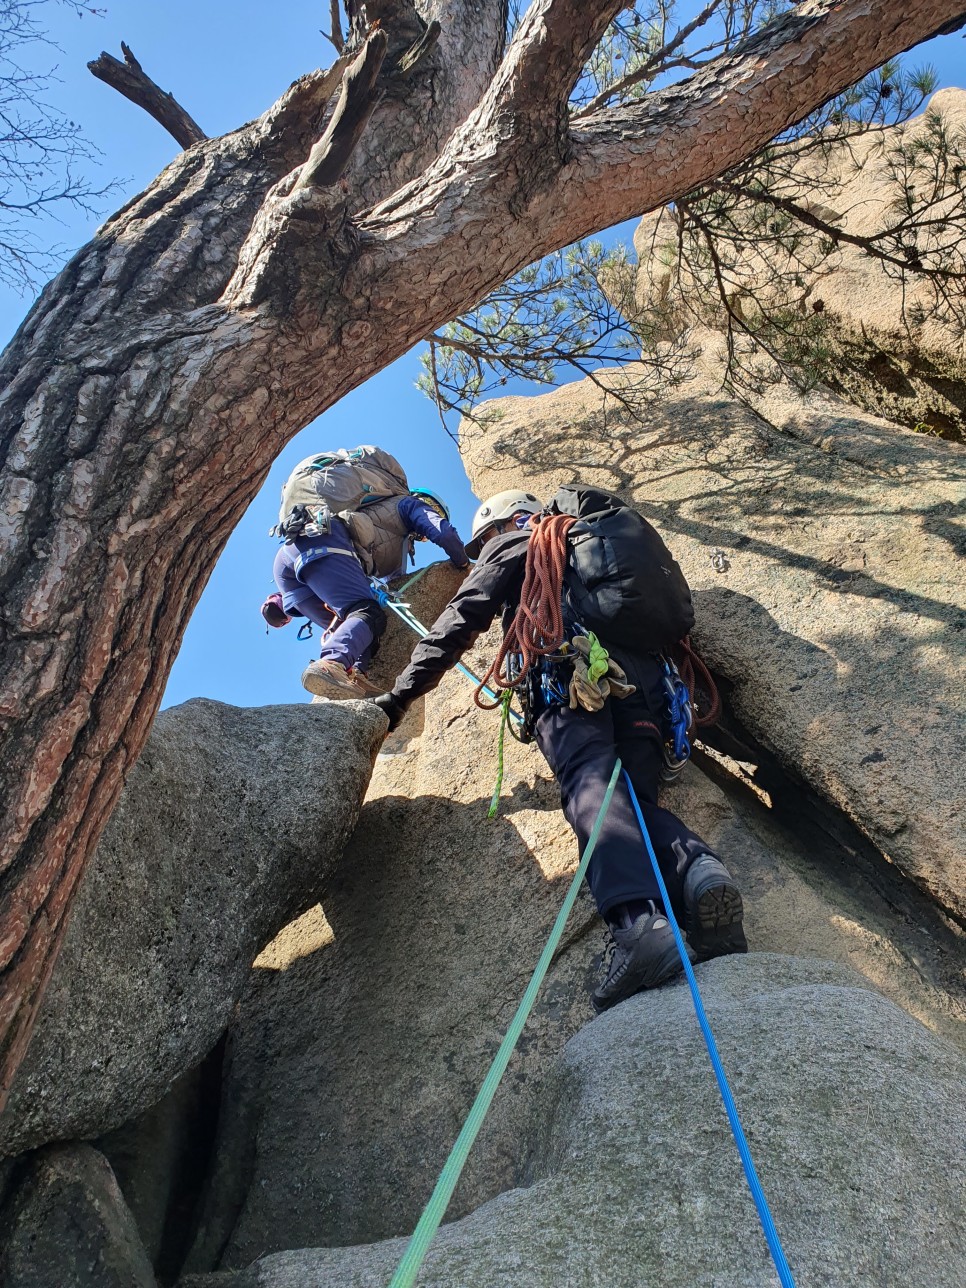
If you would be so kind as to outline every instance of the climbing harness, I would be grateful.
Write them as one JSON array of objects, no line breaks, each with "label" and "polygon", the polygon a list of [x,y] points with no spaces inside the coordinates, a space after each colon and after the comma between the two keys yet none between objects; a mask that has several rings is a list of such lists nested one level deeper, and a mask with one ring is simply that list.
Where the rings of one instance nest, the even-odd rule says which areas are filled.
[{"label": "climbing harness", "polygon": [[794,1288],[794,1282],[766,1199],[757,1174],[737,1110],[707,1017],[681,932],[671,906],[671,902],[630,776],[625,769],[623,775],[664,905],[665,912],[676,942],[698,1021],[709,1055],[745,1174],[782,1287]]},{"label": "climbing harness", "polygon": [[610,779],[586,846],[549,937],[518,1008],[485,1078],[461,1131],[444,1165],[435,1189],[421,1216],[400,1263],[390,1283],[390,1288],[412,1288],[432,1239],[442,1221],[470,1151],[482,1125],[556,951],[597,843],[622,765],[618,758]]},{"label": "climbing harness", "polygon": [[522,999],[430,1196],[388,1288],[413,1288],[431,1242],[442,1221],[470,1151],[476,1139],[556,951],[598,841],[619,775],[623,774],[684,969],[696,1013],[747,1180],[782,1288],[796,1287],[759,1180],[703,1004],[681,932],[671,908],[670,899],[631,779],[617,758],[586,847],[547,942]]}]

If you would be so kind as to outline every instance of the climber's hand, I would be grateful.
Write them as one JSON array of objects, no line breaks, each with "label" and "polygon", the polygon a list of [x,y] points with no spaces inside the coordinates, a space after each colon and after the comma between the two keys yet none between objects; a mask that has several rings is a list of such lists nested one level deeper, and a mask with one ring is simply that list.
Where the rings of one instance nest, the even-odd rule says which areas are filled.
[{"label": "climber's hand", "polygon": [[370,699],[389,719],[388,733],[397,728],[406,713],[406,707],[396,699],[390,691]]}]

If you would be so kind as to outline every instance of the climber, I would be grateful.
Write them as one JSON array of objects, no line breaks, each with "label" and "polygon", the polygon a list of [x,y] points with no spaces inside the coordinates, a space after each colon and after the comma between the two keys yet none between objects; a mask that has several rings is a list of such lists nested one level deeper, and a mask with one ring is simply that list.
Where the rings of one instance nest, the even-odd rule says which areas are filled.
[{"label": "climber", "polygon": [[281,599],[271,595],[262,610],[269,625],[282,625],[291,616],[303,616],[323,629],[320,657],[307,666],[300,679],[305,690],[334,700],[368,697],[381,691],[365,677],[386,626],[386,615],[370,586],[370,577],[388,580],[405,572],[415,541],[430,540],[442,548],[457,569],[468,569],[469,559],[444,502],[428,489],[410,489],[398,462],[380,449],[367,447],[310,457],[296,468],[283,488],[280,520],[273,532],[286,538],[274,558],[273,575]]},{"label": "climber", "polygon": [[[557,779],[564,813],[584,849],[618,755],[635,788],[674,909],[684,925],[694,960],[746,951],[740,892],[727,869],[704,841],[656,801],[664,754],[665,691],[663,666],[658,654],[591,637],[571,620],[572,640],[584,640],[541,666],[538,680],[524,689],[536,740]],[[434,687],[502,608],[505,637],[514,622],[523,592],[528,550],[544,519],[542,503],[530,492],[511,490],[490,497],[476,512],[466,553],[480,560],[421,642],[391,691],[374,698],[395,729],[411,703]],[[601,915],[610,928],[614,949],[606,979],[591,996],[595,1009],[600,1012],[642,990],[660,985],[683,969],[625,784],[620,782],[605,818],[586,878]],[[649,532],[672,565],[687,597],[683,635],[694,617],[685,580],[653,528]],[[639,567],[619,584],[640,586],[649,563],[637,552]],[[615,497],[594,491],[645,528],[650,526]],[[662,580],[652,586],[651,608],[666,592]],[[587,665],[591,651],[604,669],[601,677]],[[573,615],[564,598],[564,620]],[[613,626],[619,636],[627,623]]]}]

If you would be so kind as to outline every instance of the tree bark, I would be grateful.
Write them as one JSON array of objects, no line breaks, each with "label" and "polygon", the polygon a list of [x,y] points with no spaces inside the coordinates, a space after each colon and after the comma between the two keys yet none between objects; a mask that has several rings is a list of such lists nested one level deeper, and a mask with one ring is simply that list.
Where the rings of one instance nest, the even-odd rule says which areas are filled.
[{"label": "tree bark", "polygon": [[[220,139],[197,143],[102,229],[45,290],[0,364],[2,660],[0,664],[0,969],[0,1049],[4,1095],[21,1058],[84,866],[147,734],[184,629],[217,555],[284,444],[311,419],[527,263],[587,233],[655,207],[714,177],[875,66],[962,14],[961,1],[807,0],[762,34],[691,79],[633,105],[568,122],[566,99],[584,61],[621,0],[536,0],[500,64],[504,0],[439,0],[414,7],[386,1],[387,56],[375,86],[384,94],[337,187],[299,181],[331,114],[335,76],[304,76],[265,117]],[[394,66],[432,19],[443,25],[440,41],[410,79],[393,77]]]}]

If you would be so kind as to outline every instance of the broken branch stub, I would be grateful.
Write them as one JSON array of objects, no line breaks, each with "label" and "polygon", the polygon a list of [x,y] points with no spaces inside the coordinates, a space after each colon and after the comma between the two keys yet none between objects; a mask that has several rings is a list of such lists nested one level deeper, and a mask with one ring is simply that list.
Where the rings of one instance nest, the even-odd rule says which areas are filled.
[{"label": "broken branch stub", "polygon": [[325,133],[312,149],[296,185],[297,189],[330,187],[341,177],[360,138],[380,98],[376,90],[376,83],[388,46],[388,37],[381,28],[370,33],[363,48],[345,72],[338,101]]},{"label": "broken branch stub", "polygon": [[121,48],[125,58],[123,62],[104,51],[96,60],[88,62],[88,68],[94,76],[109,85],[131,101],[142,108],[169,132],[183,149],[209,137],[169,92],[164,91],[147,76],[129,47],[122,41]]}]

